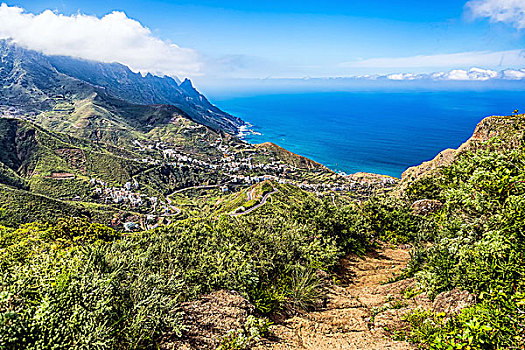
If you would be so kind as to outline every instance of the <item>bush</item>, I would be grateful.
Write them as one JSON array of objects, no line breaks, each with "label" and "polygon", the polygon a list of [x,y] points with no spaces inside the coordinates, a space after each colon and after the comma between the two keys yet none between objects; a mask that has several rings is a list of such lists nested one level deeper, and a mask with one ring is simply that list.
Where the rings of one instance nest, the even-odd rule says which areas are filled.
[{"label": "bush", "polygon": [[261,186],[262,195],[263,194],[268,193],[273,191],[274,189],[270,182],[263,182]]},{"label": "bush", "polygon": [[322,296],[321,284],[313,269],[305,268],[301,266],[295,266],[289,271],[285,271],[278,277],[276,281],[263,283],[250,291],[250,295],[257,310],[262,313],[267,315],[273,313],[279,312],[289,316],[294,314],[298,311],[304,311],[311,310],[318,303]]},{"label": "bush", "polygon": [[381,196],[372,198],[363,205],[359,213],[362,216],[361,223],[373,238],[379,239],[396,244],[405,243],[416,240],[421,229],[421,226],[424,220],[422,218],[415,215],[407,204],[397,199],[390,196]]},{"label": "bush", "polygon": [[243,328],[241,329],[230,330],[226,336],[222,338],[219,346],[217,350],[243,350],[250,349],[263,337],[267,335],[270,324],[267,319],[258,319],[250,314],[247,319]]},{"label": "bush", "polygon": [[[35,223],[21,226],[17,229],[0,228],[0,348],[55,349],[74,349],[87,348],[110,349],[153,348],[159,345],[160,335],[166,332],[181,335],[185,327],[177,310],[180,302],[190,300],[217,289],[237,290],[252,301],[260,311],[269,314],[280,312],[293,313],[298,309],[310,309],[319,299],[321,291],[316,271],[334,269],[347,247],[364,247],[367,243],[366,236],[355,236],[350,226],[353,211],[339,210],[307,196],[296,202],[281,202],[263,207],[254,214],[235,218],[228,216],[217,218],[192,218],[150,231],[123,236],[107,227],[76,218],[60,219],[57,224]],[[235,333],[225,340],[224,346],[248,346],[237,339],[256,339],[249,326],[241,333]],[[312,221],[308,216],[314,213]]]},{"label": "bush", "polygon": [[441,177],[439,173],[436,173],[431,176],[424,176],[415,180],[411,183],[409,185],[405,191],[405,195],[410,202],[411,203],[423,199],[438,200],[443,201],[443,185],[441,182]]},{"label": "bush", "polygon": [[[96,241],[101,230],[104,234],[113,233],[109,228],[96,229],[96,225],[74,220],[70,228],[65,224],[55,227],[39,224],[26,225],[12,233],[17,239],[15,244],[4,246],[1,251],[2,255],[0,309],[0,349],[73,349],[88,348],[111,349],[116,347],[133,348],[152,343],[162,330],[170,329],[179,334],[181,327],[180,314],[172,312],[177,301],[174,297],[180,293],[181,284],[177,281],[152,272],[146,273],[137,260],[127,261],[119,255],[114,255],[111,242]],[[78,237],[88,237],[89,240],[78,241]]]},{"label": "bush", "polygon": [[[411,341],[423,344],[430,349],[498,349],[521,348],[525,346],[524,322],[525,316],[523,312],[525,279],[525,180],[525,149],[498,150],[493,140],[475,151],[462,154],[451,166],[440,169],[439,186],[442,191],[434,191],[444,203],[443,209],[435,217],[434,244],[426,248],[422,245],[415,249],[408,267],[408,273],[414,273],[431,297],[441,292],[456,288],[470,291],[476,295],[480,301],[477,305],[463,310],[460,314],[451,317],[426,311],[417,311],[406,317],[413,328],[408,337]],[[421,193],[428,197],[428,191],[420,184],[415,184],[411,193],[415,198]]]},{"label": "bush", "polygon": [[430,349],[515,349],[523,348],[525,344],[525,331],[522,325],[525,320],[525,315],[521,310],[525,302],[525,294],[521,293],[508,295],[500,292],[490,295],[486,295],[482,302],[474,306],[462,310],[460,314],[451,317],[444,314],[418,310],[405,316],[412,329],[405,334],[406,338],[412,342],[424,344]]}]

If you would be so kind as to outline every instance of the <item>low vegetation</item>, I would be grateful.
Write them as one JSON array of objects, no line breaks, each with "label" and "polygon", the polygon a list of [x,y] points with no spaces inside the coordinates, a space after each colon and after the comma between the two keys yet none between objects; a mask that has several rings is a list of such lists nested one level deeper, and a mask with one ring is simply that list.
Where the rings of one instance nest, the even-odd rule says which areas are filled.
[{"label": "low vegetation", "polygon": [[[1,229],[0,250],[1,285],[0,300],[0,348],[12,349],[23,347],[28,349],[89,348],[143,348],[161,346],[161,334],[168,332],[180,337],[184,332],[184,324],[178,309],[179,304],[218,289],[236,290],[252,302],[260,316],[291,315],[298,311],[314,308],[322,298],[321,282],[316,271],[331,271],[338,266],[339,259],[349,252],[362,254],[378,240],[414,244],[413,257],[401,278],[415,276],[418,282],[417,293],[426,292],[430,297],[455,288],[469,291],[477,297],[478,303],[452,316],[418,309],[404,316],[410,327],[397,336],[430,349],[497,349],[520,348],[524,345],[525,301],[524,280],[525,184],[525,153],[523,148],[502,150],[493,139],[486,147],[462,154],[452,165],[441,169],[432,182],[423,178],[412,183],[402,195],[384,195],[372,198],[360,205],[352,204],[339,207],[290,185],[264,184],[259,190],[261,194],[276,188],[270,203],[245,216],[213,215],[213,208],[201,217],[192,217],[149,231],[123,235],[105,226],[80,219],[57,219],[56,224],[36,223]],[[265,333],[266,326],[253,319],[245,329],[230,332],[221,342],[221,349],[242,348]],[[417,215],[410,204],[421,199],[438,199],[444,204],[440,209],[428,215]]]},{"label": "low vegetation", "polygon": [[[415,244],[412,258],[403,277],[415,276],[421,288],[431,297],[453,289],[467,290],[476,296],[478,303],[462,310],[459,314],[449,315],[427,311],[416,311],[404,317],[411,326],[402,337],[430,349],[517,349],[525,346],[525,319],[524,306],[525,266],[524,262],[525,242],[525,150],[522,146],[507,150],[499,139],[492,139],[477,150],[464,152],[450,166],[442,168],[430,178],[423,178],[412,183],[406,192],[406,196],[398,201],[398,205],[407,209],[413,201],[421,199],[436,199],[443,202],[443,207],[433,214],[423,217],[407,215],[406,210],[393,210],[389,201],[380,202],[385,213],[380,213],[376,222],[386,228],[383,232],[397,241],[409,241]],[[401,235],[390,235],[388,228],[393,224],[403,227]]]},{"label": "low vegetation", "polygon": [[[61,219],[56,224],[32,223],[15,229],[3,228],[0,243],[1,292],[0,307],[0,347],[8,349],[23,348],[31,349],[88,348],[143,348],[159,346],[162,333],[181,335],[184,331],[184,325],[177,309],[180,303],[217,289],[237,290],[254,304],[262,316],[280,313],[290,314],[300,309],[307,309],[317,302],[320,294],[319,280],[315,272],[319,269],[330,271],[349,249],[364,251],[370,242],[366,234],[355,234],[346,223],[352,222],[353,211],[338,209],[292,186],[283,186],[279,191],[291,200],[286,201],[276,198],[273,205],[261,207],[255,215],[233,218],[227,215],[217,218],[192,218],[152,230],[124,236],[110,228],[80,219]],[[238,337],[251,341],[257,334],[247,335],[241,332],[224,339],[221,346],[226,349],[238,343]]]}]

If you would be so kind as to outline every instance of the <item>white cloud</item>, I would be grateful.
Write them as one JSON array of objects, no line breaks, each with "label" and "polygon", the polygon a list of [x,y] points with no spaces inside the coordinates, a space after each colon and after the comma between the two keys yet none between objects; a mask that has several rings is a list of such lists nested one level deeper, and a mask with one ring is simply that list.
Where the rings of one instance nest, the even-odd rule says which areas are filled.
[{"label": "white cloud", "polygon": [[493,67],[502,66],[525,66],[525,50],[508,50],[493,52],[487,51],[467,52],[448,54],[426,55],[411,56],[407,57],[373,58],[354,61],[341,63],[340,66],[344,67],[359,68],[425,68],[448,67],[483,66]]},{"label": "white cloud", "polygon": [[452,70],[449,72],[443,75],[441,79],[446,80],[478,80],[476,79],[471,79],[471,78],[468,71],[455,69],[457,70]]},{"label": "white cloud", "polygon": [[469,74],[470,79],[475,80],[486,80],[493,79],[498,77],[498,72],[492,70],[477,68],[476,69],[475,67],[470,69],[468,74]]},{"label": "white cloud", "polygon": [[466,3],[466,8],[469,9],[474,18],[488,18],[493,22],[501,22],[510,24],[519,29],[525,28],[525,0],[473,0]]},{"label": "white cloud", "polygon": [[437,72],[426,75],[427,74],[420,75],[421,79],[428,78],[435,80],[444,80],[467,81],[485,81],[499,78],[503,78],[502,74],[490,69],[485,69],[474,67],[468,70],[456,69],[451,70],[448,72]]},{"label": "white cloud", "polygon": [[69,16],[58,14],[48,10],[38,14],[27,13],[21,8],[7,5],[3,2],[0,6],[0,39],[11,38],[15,43],[30,49],[37,50],[49,55],[64,55],[106,62],[117,62],[127,65],[135,71],[148,72],[155,74],[182,75],[200,75],[202,68],[201,59],[198,53],[191,49],[183,48],[154,36],[150,30],[137,21],[127,17],[125,13],[116,11],[106,15],[101,18],[80,14]]}]

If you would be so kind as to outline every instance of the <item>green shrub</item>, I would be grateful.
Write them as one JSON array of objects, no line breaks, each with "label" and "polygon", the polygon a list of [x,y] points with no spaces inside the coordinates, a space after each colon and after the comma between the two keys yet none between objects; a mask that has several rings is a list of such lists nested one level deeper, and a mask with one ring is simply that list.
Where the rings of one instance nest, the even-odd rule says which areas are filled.
[{"label": "green shrub", "polygon": [[257,318],[251,315],[247,319],[243,328],[228,331],[227,335],[223,337],[217,350],[244,350],[251,349],[260,339],[268,334],[268,329],[271,323],[266,318]]},{"label": "green shrub", "polygon": [[97,348],[101,349],[134,348],[154,342],[160,331],[168,329],[179,334],[182,326],[179,313],[173,313],[182,284],[171,276],[148,271],[143,267],[149,263],[138,259],[128,260],[113,250],[111,242],[103,242],[100,238],[115,238],[114,231],[96,224],[87,223],[77,219],[64,221],[56,227],[44,224],[30,224],[10,233],[11,239],[4,243],[0,251],[2,259],[0,281],[1,288],[0,305],[0,349],[68,349]]},{"label": "green shrub", "polygon": [[[417,311],[406,317],[413,328],[407,338],[430,349],[500,349],[521,348],[525,347],[524,321],[525,317],[523,312],[525,284],[525,185],[525,153],[523,148],[503,149],[497,147],[497,141],[489,141],[474,152],[467,152],[459,156],[451,166],[440,169],[439,187],[441,191],[435,191],[444,205],[434,218],[435,228],[432,246],[418,245],[412,253],[412,258],[407,268],[407,274],[415,274],[424,289],[432,297],[441,292],[457,288],[474,293],[481,302],[452,317],[427,311]],[[429,191],[420,184],[415,184],[411,194],[416,197],[423,193],[427,197]]]},{"label": "green shrub", "polygon": [[434,313],[430,311],[417,310],[405,316],[412,329],[406,333],[406,338],[412,342],[423,344],[430,349],[463,349],[467,350],[474,349],[520,349],[525,345],[525,330],[523,326],[525,315],[521,310],[525,302],[525,295],[521,293],[509,295],[500,292],[488,295],[477,305],[462,310],[460,314],[451,317],[441,313]]},{"label": "green shrub", "polygon": [[443,186],[441,182],[441,177],[439,173],[435,173],[430,176],[424,176],[415,180],[407,187],[405,191],[405,195],[411,203],[422,199],[443,200]]},{"label": "green shrub", "polygon": [[246,210],[247,210],[255,206],[260,203],[260,200],[258,199],[253,199],[244,203],[243,206],[245,209]]},{"label": "green shrub", "polygon": [[268,193],[273,191],[274,189],[270,182],[263,182],[261,186],[262,195],[263,194]]},{"label": "green shrub", "polygon": [[268,281],[259,285],[250,292],[250,297],[258,311],[264,314],[280,312],[286,315],[293,315],[299,310],[310,310],[318,303],[322,296],[321,284],[316,274],[314,269],[295,266],[290,271],[285,271],[273,282]]},{"label": "green shrub", "polygon": [[363,205],[359,213],[362,217],[362,224],[372,237],[397,244],[405,243],[416,240],[422,223],[423,219],[415,215],[407,204],[397,199],[390,196],[382,196],[372,198]]}]

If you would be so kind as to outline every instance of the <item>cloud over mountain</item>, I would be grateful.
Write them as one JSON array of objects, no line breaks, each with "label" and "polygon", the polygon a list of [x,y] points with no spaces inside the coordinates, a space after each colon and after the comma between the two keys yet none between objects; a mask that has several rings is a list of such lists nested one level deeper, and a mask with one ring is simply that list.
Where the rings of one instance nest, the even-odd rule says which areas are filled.
[{"label": "cloud over mountain", "polygon": [[485,81],[498,79],[503,80],[525,80],[525,69],[506,69],[498,72],[493,70],[474,67],[467,70],[459,69],[454,69],[447,72],[436,72],[428,74],[398,73],[391,74],[384,76],[375,76],[375,79],[382,78],[386,78],[390,80],[426,80],[424,79],[439,81]]},{"label": "cloud over mountain", "polygon": [[21,8],[1,3],[0,8],[0,39],[10,38],[16,43],[27,48],[37,50],[49,55],[62,55],[107,62],[119,62],[127,65],[135,71],[184,76],[201,74],[202,68],[201,58],[195,50],[183,48],[154,36],[150,30],[139,22],[130,18],[123,12],[115,11],[100,18],[93,16],[79,14],[68,16],[60,14],[47,10],[39,14],[27,13]]}]

